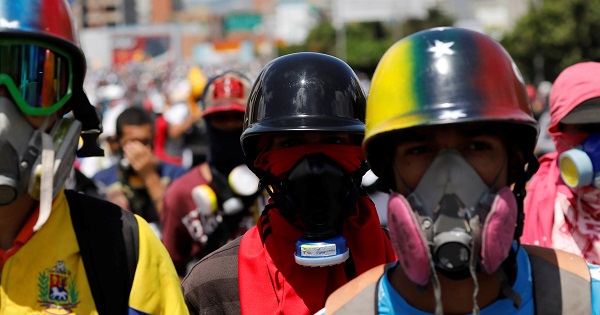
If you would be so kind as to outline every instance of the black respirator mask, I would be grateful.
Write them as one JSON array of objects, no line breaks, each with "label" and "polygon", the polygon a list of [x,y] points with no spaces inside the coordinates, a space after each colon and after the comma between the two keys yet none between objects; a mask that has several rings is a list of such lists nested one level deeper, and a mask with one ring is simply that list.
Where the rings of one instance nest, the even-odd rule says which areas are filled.
[{"label": "black respirator mask", "polygon": [[[299,223],[304,229],[304,236],[296,242],[295,262],[304,266],[325,266],[334,265],[344,262],[349,256],[345,238],[341,235],[343,220],[349,215],[356,205],[358,200],[358,187],[360,180],[362,168],[352,174],[347,174],[341,166],[330,158],[323,154],[312,154],[304,157],[291,169],[286,177],[277,187],[279,191],[274,194],[274,199],[284,217],[293,223]],[[359,180],[354,180],[357,175]]]}]

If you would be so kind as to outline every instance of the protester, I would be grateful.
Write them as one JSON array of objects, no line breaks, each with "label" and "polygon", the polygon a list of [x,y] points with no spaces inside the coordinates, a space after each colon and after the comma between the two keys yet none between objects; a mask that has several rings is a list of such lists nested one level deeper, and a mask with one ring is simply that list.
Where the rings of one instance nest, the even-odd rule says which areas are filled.
[{"label": "protester", "polygon": [[[0,314],[187,314],[177,276],[166,251],[144,220],[107,202],[63,189],[65,180],[73,165],[80,135],[84,143],[77,152],[79,156],[102,155],[96,141],[100,132],[100,118],[84,93],[82,86],[86,67],[85,58],[79,46],[74,22],[67,0],[0,0],[0,163],[2,167],[0,179]],[[72,110],[75,119],[63,117]]]},{"label": "protester", "polygon": [[360,144],[364,134],[365,97],[356,76],[349,66],[335,57],[316,53],[296,53],[277,58],[265,66],[255,82],[248,101],[241,140],[247,165],[261,179],[261,187],[266,187],[271,197],[256,225],[241,237],[210,254],[197,264],[183,281],[184,294],[191,313],[232,314],[311,314],[322,308],[327,297],[331,292],[359,274],[377,265],[391,261],[395,258],[388,238],[381,227],[374,205],[360,186],[361,179],[367,168]]},{"label": "protester", "polygon": [[[193,168],[171,184],[165,195],[161,221],[163,229],[163,243],[169,252],[181,278],[187,274],[188,266],[228,242],[240,236],[256,223],[254,218],[259,214],[256,203],[258,191],[257,178],[253,190],[241,194],[230,184],[238,180],[240,173],[232,171],[241,165],[245,167],[243,154],[239,140],[242,133],[243,116],[246,102],[251,86],[250,80],[240,73],[228,71],[223,74],[214,77],[206,87],[203,102],[203,115],[209,138],[209,160]],[[216,200],[210,201],[210,195],[205,194],[213,194]]]},{"label": "protester", "polygon": [[159,217],[163,204],[163,198],[169,183],[185,173],[185,169],[179,166],[159,161],[154,154],[152,146],[154,133],[153,128],[154,124],[148,112],[138,107],[130,107],[123,111],[116,121],[116,142],[120,158],[120,162],[93,175],[93,179],[104,193],[107,200],[143,217],[147,221],[158,225]]},{"label": "protester", "polygon": [[550,122],[548,130],[558,151],[540,157],[540,169],[530,182],[528,189],[528,196],[525,201],[525,226],[522,241],[525,243],[561,249],[583,257],[590,263],[600,264],[600,221],[597,216],[600,212],[600,152],[600,78],[598,74],[600,70],[600,62],[583,62],[571,66],[564,70],[557,78],[550,93]]},{"label": "protester", "polygon": [[540,247],[520,246],[518,241],[523,222],[522,207],[525,183],[537,166],[533,151],[538,131],[519,70],[504,49],[490,37],[474,31],[454,28],[435,28],[413,34],[397,42],[385,53],[374,74],[367,106],[364,148],[373,172],[386,182],[391,192],[388,210],[388,225],[393,246],[398,257],[398,262],[372,269],[332,294],[320,314],[585,314],[598,314],[598,266],[591,272],[584,260],[568,253]]},{"label": "protester", "polygon": [[165,123],[164,133],[165,137],[163,149],[159,157],[167,162],[178,165],[182,165],[186,168],[190,167],[192,163],[192,153],[186,146],[186,134],[191,133],[196,123],[201,117],[201,112],[197,109],[192,111],[190,105],[196,103],[191,101],[192,88],[191,83],[185,78],[174,81],[170,86],[167,100],[168,104],[167,108],[163,114],[158,117]]}]

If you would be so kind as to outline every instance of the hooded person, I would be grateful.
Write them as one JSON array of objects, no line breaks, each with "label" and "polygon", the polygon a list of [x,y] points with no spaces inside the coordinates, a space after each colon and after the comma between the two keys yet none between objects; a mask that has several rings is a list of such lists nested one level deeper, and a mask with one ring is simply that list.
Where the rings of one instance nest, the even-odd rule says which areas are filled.
[{"label": "hooded person", "polygon": [[545,248],[520,246],[519,242],[523,221],[523,203],[525,184],[538,167],[533,153],[538,131],[521,74],[512,59],[499,43],[482,33],[458,28],[433,28],[409,35],[390,47],[379,62],[373,77],[366,113],[366,129],[363,144],[369,165],[391,193],[388,208],[388,227],[398,262],[373,268],[333,293],[320,314],[587,314],[599,312],[595,303],[600,293],[596,280],[584,260],[568,253]]},{"label": "hooded person", "polygon": [[540,168],[527,187],[528,195],[525,201],[525,223],[522,241],[524,243],[556,248],[578,255],[595,264],[600,264],[600,221],[598,217],[600,212],[600,78],[597,74],[600,70],[600,62],[583,62],[571,66],[562,71],[554,83],[549,97],[550,123],[548,130],[555,144],[556,152],[546,154],[540,158]]},{"label": "hooded person", "polygon": [[[163,246],[144,220],[104,201],[63,189],[76,157],[98,156],[104,154],[97,144],[97,139],[102,130],[99,116],[83,91],[83,83],[86,70],[85,58],[79,44],[75,23],[67,0],[0,0],[0,287],[0,313],[29,314],[53,313],[104,314],[144,314],[172,313],[183,314],[187,312],[174,269]],[[81,137],[83,146],[77,148]]]},{"label": "hooded person", "polygon": [[260,178],[260,185],[268,191],[270,198],[255,226],[241,237],[219,249],[199,262],[183,281],[183,287],[190,312],[196,314],[204,312],[219,314],[311,314],[322,308],[327,297],[334,290],[373,266],[394,260],[394,255],[388,238],[381,226],[373,203],[359,185],[367,168],[360,144],[364,134],[364,113],[366,100],[356,75],[346,63],[332,56],[316,53],[296,53],[274,59],[264,67],[255,82],[247,104],[241,141],[247,166]]},{"label": "hooded person", "polygon": [[204,125],[208,139],[208,160],[192,169],[171,184],[165,195],[161,222],[163,229],[163,243],[169,252],[180,277],[186,276],[189,266],[226,243],[240,236],[256,223],[258,213],[259,201],[265,202],[258,189],[258,178],[244,165],[244,157],[239,140],[242,133],[242,129],[245,104],[250,92],[251,82],[245,75],[234,71],[227,71],[212,78],[205,87],[202,100]]}]

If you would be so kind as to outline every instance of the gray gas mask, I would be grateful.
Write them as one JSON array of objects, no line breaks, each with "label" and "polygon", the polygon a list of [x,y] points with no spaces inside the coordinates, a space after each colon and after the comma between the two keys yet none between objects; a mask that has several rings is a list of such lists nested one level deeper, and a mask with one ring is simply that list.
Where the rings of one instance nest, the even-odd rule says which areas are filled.
[{"label": "gray gas mask", "polygon": [[[487,185],[472,166],[456,150],[443,150],[434,159],[415,188],[406,198],[402,195],[392,192],[388,205],[388,225],[392,243],[404,272],[410,280],[423,287],[432,281],[436,303],[436,314],[442,313],[440,283],[435,270],[452,279],[463,279],[471,276],[475,285],[473,296],[476,302],[478,285],[476,273],[478,269],[489,274],[497,273],[503,280],[501,285],[512,292],[500,265],[508,255],[513,241],[517,219],[518,208],[516,199],[509,187],[503,187],[498,190],[494,189],[499,178],[503,173],[501,168],[491,184]],[[512,293],[508,295],[516,304],[520,304],[520,296]],[[478,305],[474,303],[474,314],[478,313]]]},{"label": "gray gas mask", "polygon": [[14,104],[8,99],[0,96],[0,162],[0,205],[7,205],[13,202],[20,196],[27,193],[36,199],[41,201],[37,230],[47,219],[52,200],[58,193],[63,185],[72,167],[75,157],[75,152],[81,129],[81,123],[72,119],[58,119],[48,135],[45,131],[48,119],[37,129],[33,128]]},{"label": "gray gas mask", "polygon": [[[407,198],[413,209],[417,211],[426,220],[431,220],[429,225],[425,224],[424,232],[432,245],[432,257],[436,267],[445,272],[449,277],[458,276],[457,271],[467,271],[462,276],[469,276],[468,270],[473,254],[479,250],[476,245],[481,243],[481,236],[480,229],[489,212],[497,192],[492,188],[499,175],[499,173],[490,188],[488,187],[477,173],[459,153],[453,150],[447,150],[440,153],[432,163],[413,192]],[[512,238],[512,233],[509,238],[509,243]]]},{"label": "gray gas mask", "polygon": [[34,162],[41,153],[41,137],[32,137],[34,130],[20,112],[16,106],[4,97],[0,97],[0,162],[0,200],[0,205],[6,205],[11,203],[26,190],[27,185]]}]

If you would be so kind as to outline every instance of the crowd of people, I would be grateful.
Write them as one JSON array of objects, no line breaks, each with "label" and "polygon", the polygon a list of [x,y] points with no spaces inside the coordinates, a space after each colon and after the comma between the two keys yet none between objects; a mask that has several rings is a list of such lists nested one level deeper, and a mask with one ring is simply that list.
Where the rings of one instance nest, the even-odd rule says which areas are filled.
[{"label": "crowd of people", "polygon": [[322,53],[302,52],[277,57],[262,67],[205,69],[190,65],[122,69],[118,72],[88,71],[67,0],[0,0],[0,255],[0,314],[569,314],[600,314],[600,62],[583,61],[567,68],[552,82],[528,85],[509,54],[497,41],[479,32],[450,27],[423,30],[400,39],[382,56],[366,92],[362,80],[345,61]]}]

